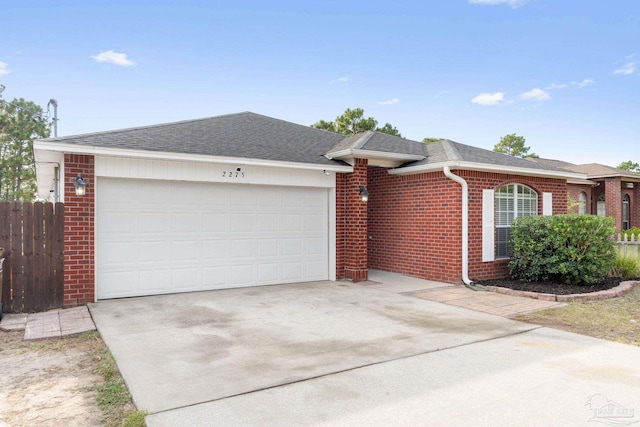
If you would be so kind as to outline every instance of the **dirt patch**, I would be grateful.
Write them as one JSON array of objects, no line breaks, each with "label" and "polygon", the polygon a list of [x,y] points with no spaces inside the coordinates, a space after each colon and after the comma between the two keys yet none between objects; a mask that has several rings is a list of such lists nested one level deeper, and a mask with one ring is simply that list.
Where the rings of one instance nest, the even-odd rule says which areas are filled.
[{"label": "dirt patch", "polygon": [[613,278],[607,278],[604,282],[593,285],[569,285],[560,283],[548,282],[527,282],[511,279],[500,279],[480,281],[476,283],[486,286],[495,286],[517,290],[551,294],[562,295],[589,293],[601,291],[613,288],[617,286],[622,282],[631,279]]},{"label": "dirt patch", "polygon": [[90,389],[102,379],[94,373],[95,365],[91,355],[104,346],[103,342],[95,332],[62,338],[39,341],[22,341],[24,332],[0,332],[0,420],[0,425],[17,426],[52,425],[77,426],[101,426],[102,412],[96,405],[95,393]]}]

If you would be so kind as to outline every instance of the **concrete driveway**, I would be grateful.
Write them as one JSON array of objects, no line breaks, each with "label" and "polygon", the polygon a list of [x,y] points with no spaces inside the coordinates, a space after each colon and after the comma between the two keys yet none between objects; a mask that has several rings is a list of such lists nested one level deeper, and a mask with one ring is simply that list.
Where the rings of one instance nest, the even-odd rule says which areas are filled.
[{"label": "concrete driveway", "polygon": [[[211,425],[504,425],[587,425],[600,407],[611,402],[628,411],[630,423],[640,419],[631,412],[640,412],[640,348],[602,341],[407,296],[392,291],[398,286],[361,286],[345,282],[320,282],[103,301],[89,306],[96,325],[115,358],[139,409],[149,411],[148,426]],[[424,281],[422,287],[445,286]]]}]

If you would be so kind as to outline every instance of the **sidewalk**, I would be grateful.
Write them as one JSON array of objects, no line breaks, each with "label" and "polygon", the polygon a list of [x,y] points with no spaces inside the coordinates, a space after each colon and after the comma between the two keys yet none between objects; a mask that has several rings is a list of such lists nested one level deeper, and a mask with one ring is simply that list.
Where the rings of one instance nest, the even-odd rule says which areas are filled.
[{"label": "sidewalk", "polygon": [[553,301],[548,301],[484,291],[474,291],[463,286],[430,281],[377,270],[369,270],[369,281],[359,283],[360,285],[391,292],[477,311],[504,317],[510,317],[520,314],[555,307],[559,307],[566,304]]},{"label": "sidewalk", "polygon": [[25,330],[24,340],[35,340],[49,338],[58,338],[69,335],[76,334],[96,329],[92,319],[86,306],[80,306],[75,308],[65,309],[57,309],[41,313],[25,314],[6,314],[0,323],[0,330],[7,331]]}]

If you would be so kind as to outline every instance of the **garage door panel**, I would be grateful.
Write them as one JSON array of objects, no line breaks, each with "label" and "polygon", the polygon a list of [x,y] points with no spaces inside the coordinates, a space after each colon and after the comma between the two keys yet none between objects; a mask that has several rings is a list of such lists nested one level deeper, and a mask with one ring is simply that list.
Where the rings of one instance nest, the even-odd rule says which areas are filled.
[{"label": "garage door panel", "polygon": [[227,282],[227,266],[220,266],[218,267],[207,267],[203,269],[203,285],[205,289],[215,289],[224,286]]},{"label": "garage door panel", "polygon": [[236,265],[231,267],[231,276],[230,280],[231,282],[230,286],[234,286],[249,285],[254,284],[255,281],[253,272],[254,272],[254,264],[246,264],[242,265]]},{"label": "garage door panel", "polygon": [[286,214],[281,216],[280,227],[280,232],[302,232],[302,216],[299,214]]},{"label": "garage door panel", "polygon": [[228,254],[227,241],[225,240],[204,240],[203,243],[203,254],[202,258],[209,261],[214,260],[226,260],[227,254]]},{"label": "garage door panel", "polygon": [[138,243],[137,258],[138,262],[143,263],[168,263],[170,260],[170,253],[169,249],[164,241],[147,241]]},{"label": "garage door panel", "polygon": [[249,233],[253,231],[253,224],[254,214],[244,214],[238,213],[232,215],[230,219],[230,230],[233,232],[244,232]]},{"label": "garage door panel", "polygon": [[201,269],[196,267],[190,268],[173,268],[170,273],[171,280],[170,287],[175,292],[193,291],[201,289]]},{"label": "garage door panel", "polygon": [[193,240],[179,240],[171,242],[171,262],[196,262],[200,259],[201,249],[201,243]]},{"label": "garage door panel", "polygon": [[304,277],[303,274],[303,269],[300,263],[296,262],[282,262],[282,279],[285,281],[302,281]]},{"label": "garage door panel", "polygon": [[258,242],[258,256],[261,258],[277,257],[279,254],[279,248],[278,239],[274,238],[272,239],[260,239]]},{"label": "garage door panel", "polygon": [[176,233],[187,232],[196,233],[201,232],[200,214],[196,213],[175,213],[171,215],[171,232]]},{"label": "garage door panel", "polygon": [[208,233],[213,233],[226,232],[229,228],[228,214],[224,213],[202,213],[202,231]]},{"label": "garage door panel", "polygon": [[302,241],[301,237],[296,239],[282,239],[282,255],[289,256],[294,255],[298,255],[302,254]]},{"label": "garage door panel", "polygon": [[325,280],[321,278],[324,277],[325,271],[325,264],[323,260],[319,260],[315,262],[309,262],[305,264],[305,276],[306,280]]},{"label": "garage door panel", "polygon": [[325,244],[325,240],[322,238],[306,238],[304,241],[304,253],[307,255],[318,255],[322,256],[326,249]]},{"label": "garage door panel", "polygon": [[301,188],[232,184],[209,184],[99,178],[100,182],[97,194],[97,294],[99,299],[246,286],[328,279],[328,190],[318,188]]},{"label": "garage door panel", "polygon": [[156,233],[154,234],[165,233],[169,228],[169,218],[163,213],[152,213],[148,212],[134,213],[128,212],[126,215],[132,218],[137,218],[137,229],[139,233]]},{"label": "garage door panel", "polygon": [[138,280],[140,291],[149,294],[163,293],[170,288],[170,277],[166,270],[153,269],[155,270],[138,270]]},{"label": "garage door panel", "polygon": [[125,234],[130,233],[134,230],[135,226],[135,219],[130,213],[118,212],[105,212],[104,215],[107,216],[107,220],[105,222],[106,227],[105,232],[111,234],[118,233]]},{"label": "garage door panel", "polygon": [[272,283],[278,281],[280,278],[280,267],[278,263],[266,263],[262,264],[257,264],[257,283]]}]

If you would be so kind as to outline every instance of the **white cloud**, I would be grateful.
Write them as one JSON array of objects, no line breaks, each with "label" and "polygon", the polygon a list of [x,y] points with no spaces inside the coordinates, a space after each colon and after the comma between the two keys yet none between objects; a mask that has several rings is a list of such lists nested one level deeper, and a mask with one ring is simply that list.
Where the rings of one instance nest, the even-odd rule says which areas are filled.
[{"label": "white cloud", "polygon": [[127,58],[127,53],[121,53],[115,52],[112,50],[102,52],[96,55],[91,56],[91,58],[98,62],[105,63],[109,63],[120,66],[124,66],[126,67],[136,65],[133,61]]},{"label": "white cloud", "polygon": [[399,99],[397,98],[392,98],[392,99],[385,101],[379,101],[378,104],[381,105],[393,105],[399,103]]},{"label": "white cloud", "polygon": [[580,82],[575,82],[574,80],[571,84],[576,87],[581,88],[591,85],[595,83],[595,80],[591,79],[584,79]]},{"label": "white cloud", "polygon": [[556,84],[555,82],[553,83],[545,88],[545,89],[550,90],[563,89],[568,87],[568,85],[566,84]]},{"label": "white cloud", "polygon": [[542,101],[550,99],[550,97],[549,93],[539,88],[535,88],[531,90],[523,93],[519,95],[520,99],[527,100]]},{"label": "white cloud", "polygon": [[471,102],[476,104],[483,105],[496,105],[505,102],[504,93],[500,92],[492,93],[485,93],[480,94],[473,98]]},{"label": "white cloud", "polygon": [[11,72],[8,68],[8,64],[5,63],[0,61],[0,77],[8,74]]},{"label": "white cloud", "polygon": [[627,63],[621,67],[614,70],[613,74],[629,75],[633,74],[637,69],[637,63],[632,61]]},{"label": "white cloud", "polygon": [[333,80],[328,83],[332,84],[339,83],[344,84],[348,83],[349,78],[347,77],[340,77],[340,78]]},{"label": "white cloud", "polygon": [[507,4],[513,8],[516,8],[523,5],[530,0],[468,0],[470,4],[483,5],[490,5],[490,6]]}]

